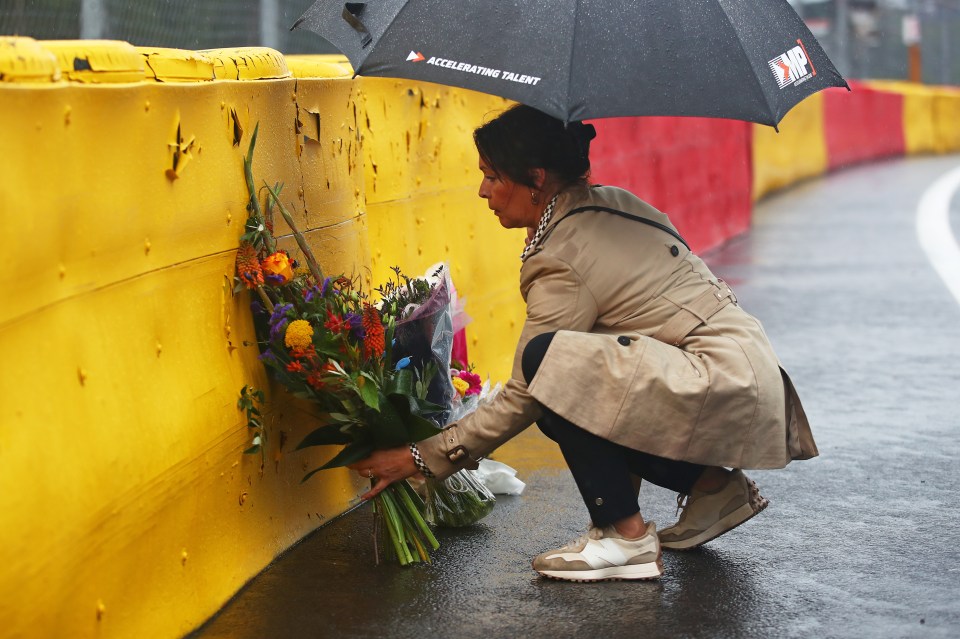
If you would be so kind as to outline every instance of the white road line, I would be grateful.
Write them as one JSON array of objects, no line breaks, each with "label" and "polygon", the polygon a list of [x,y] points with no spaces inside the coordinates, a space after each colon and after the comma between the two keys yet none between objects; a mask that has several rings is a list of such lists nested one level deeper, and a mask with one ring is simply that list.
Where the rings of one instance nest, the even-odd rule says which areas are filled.
[{"label": "white road line", "polygon": [[951,230],[949,217],[951,198],[960,186],[960,166],[941,177],[925,191],[919,202],[917,209],[916,228],[919,241],[929,260],[956,300],[960,305],[960,248]]}]

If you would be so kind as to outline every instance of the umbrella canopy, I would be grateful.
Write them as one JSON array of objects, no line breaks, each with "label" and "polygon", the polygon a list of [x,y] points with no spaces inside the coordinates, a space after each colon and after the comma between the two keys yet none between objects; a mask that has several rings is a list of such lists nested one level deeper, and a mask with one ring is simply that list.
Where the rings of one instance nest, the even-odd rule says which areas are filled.
[{"label": "umbrella canopy", "polygon": [[405,78],[471,89],[527,104],[565,121],[617,116],[660,115],[730,118],[775,126],[801,99],[830,86],[848,86],[787,0],[371,0],[367,2],[317,0],[291,28],[311,29],[345,53],[358,75]]}]

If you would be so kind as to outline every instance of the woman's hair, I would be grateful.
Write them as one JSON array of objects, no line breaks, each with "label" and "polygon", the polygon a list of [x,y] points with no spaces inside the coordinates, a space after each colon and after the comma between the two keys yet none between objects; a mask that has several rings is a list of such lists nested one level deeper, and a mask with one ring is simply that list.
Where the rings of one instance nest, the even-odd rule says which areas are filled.
[{"label": "woman's hair", "polygon": [[474,140],[480,156],[499,175],[504,175],[512,181],[530,187],[535,186],[531,173],[533,169],[542,168],[559,179],[564,186],[585,181],[590,170],[589,151],[590,141],[597,135],[593,125],[576,121],[565,124],[560,120],[526,105],[516,105],[474,130]]}]

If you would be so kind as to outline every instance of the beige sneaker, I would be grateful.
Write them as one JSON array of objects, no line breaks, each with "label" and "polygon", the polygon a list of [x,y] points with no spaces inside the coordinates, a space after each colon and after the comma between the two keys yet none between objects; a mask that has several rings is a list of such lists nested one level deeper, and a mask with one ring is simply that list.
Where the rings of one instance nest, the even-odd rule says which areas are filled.
[{"label": "beige sneaker", "polygon": [[533,560],[533,569],[545,577],[570,581],[587,582],[610,580],[626,580],[630,579],[645,580],[659,578],[663,573],[660,546],[654,522],[648,522],[645,535],[636,539],[627,539],[621,536],[613,526],[602,528],[592,527],[587,534],[561,548],[543,553]]},{"label": "beige sneaker", "polygon": [[[750,519],[768,506],[769,501],[761,496],[755,483],[747,478],[740,470],[734,470],[728,476],[724,486],[712,493],[708,493],[695,490],[688,496],[678,495],[678,511],[682,508],[683,512],[676,524],[660,531],[659,538],[663,548],[678,550],[685,550],[697,547],[733,529]],[[686,504],[682,503],[686,496]]]}]

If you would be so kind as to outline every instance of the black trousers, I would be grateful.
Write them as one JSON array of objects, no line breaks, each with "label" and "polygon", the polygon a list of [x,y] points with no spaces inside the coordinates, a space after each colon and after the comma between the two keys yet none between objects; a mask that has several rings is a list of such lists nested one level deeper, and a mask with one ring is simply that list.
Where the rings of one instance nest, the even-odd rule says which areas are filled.
[{"label": "black trousers", "polygon": [[[542,432],[558,444],[577,485],[595,526],[603,527],[639,512],[637,495],[631,475],[668,489],[688,494],[706,466],[654,456],[608,441],[577,426],[545,408],[544,413],[537,423]],[[522,356],[522,369],[525,380],[530,383],[540,366],[555,333],[547,333],[534,337],[527,345]]]}]

